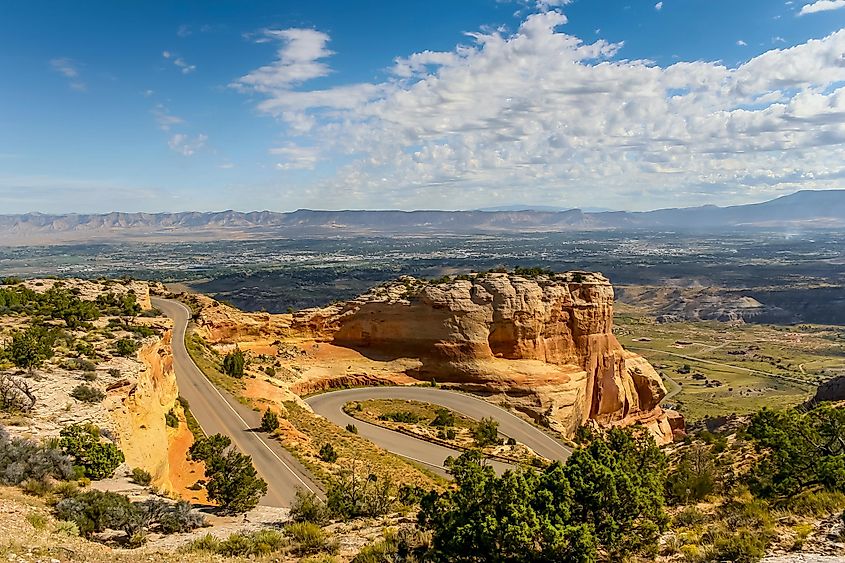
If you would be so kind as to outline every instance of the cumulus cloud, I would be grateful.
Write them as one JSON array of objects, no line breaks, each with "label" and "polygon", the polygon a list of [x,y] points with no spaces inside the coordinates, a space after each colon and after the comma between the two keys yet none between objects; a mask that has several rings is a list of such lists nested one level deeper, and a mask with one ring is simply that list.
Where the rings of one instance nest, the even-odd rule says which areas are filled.
[{"label": "cumulus cloud", "polygon": [[188,74],[194,72],[196,69],[196,65],[190,64],[181,57],[177,56],[169,51],[166,50],[161,53],[164,59],[171,60],[174,65],[179,68],[182,74]]},{"label": "cumulus cloud", "polygon": [[747,46],[747,42],[743,40],[737,40],[736,43],[737,46]]},{"label": "cumulus cloud", "polygon": [[[837,187],[845,169],[840,156],[845,145],[845,30],[789,48],[773,49],[735,67],[709,61],[683,61],[661,67],[652,61],[624,59],[622,43],[585,42],[560,30],[567,18],[553,9],[528,16],[516,31],[486,30],[469,34],[467,43],[446,52],[425,51],[396,58],[388,78],[380,82],[347,84],[325,89],[308,88],[307,80],[328,75],[328,36],[315,30],[280,30],[271,35],[282,43],[275,61],[240,78],[233,86],[259,96],[258,108],[279,120],[292,144],[276,150],[282,170],[314,168],[320,158],[330,159],[334,174],[308,189],[311,197],[322,206],[355,204],[376,207],[463,207],[527,200],[583,205],[622,206],[647,196],[650,202],[689,204],[715,193],[757,198],[805,187]],[[305,147],[320,147],[319,154]]]},{"label": "cumulus cloud", "polygon": [[803,15],[820,12],[841,9],[845,8],[845,0],[817,0],[815,2],[803,5],[798,15]]},{"label": "cumulus cloud", "polygon": [[53,71],[63,76],[68,79],[69,86],[74,90],[79,91],[83,91],[87,90],[87,86],[81,78],[78,70],[78,66],[72,59],[62,57],[64,58],[55,58],[50,61],[50,65]]},{"label": "cumulus cloud", "polygon": [[176,133],[171,136],[168,142],[170,149],[184,156],[192,156],[204,146],[208,138],[205,134],[199,134],[193,137],[189,135],[181,133]]},{"label": "cumulus cloud", "polygon": [[327,47],[329,35],[312,29],[292,28],[281,30],[264,30],[256,42],[277,41],[282,43],[277,52],[277,59],[271,64],[261,67],[238,79],[232,86],[240,90],[267,93],[283,91],[309,80],[326,76],[331,72],[329,66],[321,60],[333,54]]},{"label": "cumulus cloud", "polygon": [[661,2],[657,2],[654,7],[656,8],[654,9],[658,11],[662,10],[664,4],[661,0]]}]

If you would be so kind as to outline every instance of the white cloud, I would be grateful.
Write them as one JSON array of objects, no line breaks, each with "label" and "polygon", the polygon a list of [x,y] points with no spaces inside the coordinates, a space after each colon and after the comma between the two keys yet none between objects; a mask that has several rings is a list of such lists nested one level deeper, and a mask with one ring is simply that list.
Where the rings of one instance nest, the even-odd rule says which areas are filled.
[{"label": "white cloud", "polygon": [[319,152],[317,149],[310,147],[288,146],[288,147],[271,148],[269,152],[274,155],[281,157],[281,161],[276,163],[276,168],[283,170],[313,170],[319,158]]},{"label": "white cloud", "polygon": [[330,73],[330,67],[320,60],[333,54],[326,46],[329,40],[329,35],[312,29],[292,28],[281,30],[264,30],[258,42],[270,40],[280,41],[281,45],[277,52],[277,58],[273,63],[259,68],[237,80],[232,86],[240,90],[267,93],[287,90],[308,80],[325,76]]},{"label": "white cloud", "polygon": [[68,79],[69,85],[73,90],[82,91],[87,91],[87,86],[81,79],[76,63],[71,59],[62,57],[64,58],[55,58],[50,61],[50,65],[53,71],[54,71]]},{"label": "white cloud", "polygon": [[747,42],[746,42],[743,40],[737,40],[736,43],[737,46],[747,46]]},{"label": "white cloud", "polygon": [[192,138],[189,135],[181,133],[176,133],[171,136],[168,142],[169,147],[174,151],[184,156],[192,156],[199,150],[203,148],[208,138],[205,134],[199,134]]},{"label": "white cloud", "polygon": [[164,58],[172,61],[175,66],[178,67],[183,74],[188,74],[196,70],[196,66],[188,63],[183,58],[176,55],[169,51],[166,50],[162,52],[163,59]]},{"label": "white cloud", "polygon": [[285,35],[276,61],[241,78],[235,87],[262,96],[257,108],[279,119],[291,144],[275,150],[281,170],[309,169],[328,158],[337,172],[307,189],[313,206],[458,207],[525,201],[582,205],[622,206],[645,199],[663,205],[700,203],[709,194],[728,194],[735,199],[775,195],[803,187],[838,187],[845,172],[841,157],[845,144],[845,30],[789,48],[771,50],[736,67],[708,61],[682,61],[668,66],[617,57],[624,45],[600,40],[588,44],[559,30],[567,18],[552,10],[529,16],[513,34],[498,30],[469,33],[470,42],[445,53],[425,51],[396,58],[391,75],[382,82],[346,84],[326,89],[309,89],[305,81],[327,75],[327,35],[309,29],[305,35]]},{"label": "white cloud", "polygon": [[805,4],[801,9],[798,15],[803,15],[820,12],[841,9],[845,8],[845,0],[818,0],[809,4]]},{"label": "white cloud", "polygon": [[664,4],[661,0],[660,2],[657,2],[654,7],[658,11],[662,10]]},{"label": "white cloud", "polygon": [[161,130],[166,132],[171,130],[172,126],[183,124],[184,120],[180,117],[169,114],[165,106],[158,103],[152,111],[156,123]]}]

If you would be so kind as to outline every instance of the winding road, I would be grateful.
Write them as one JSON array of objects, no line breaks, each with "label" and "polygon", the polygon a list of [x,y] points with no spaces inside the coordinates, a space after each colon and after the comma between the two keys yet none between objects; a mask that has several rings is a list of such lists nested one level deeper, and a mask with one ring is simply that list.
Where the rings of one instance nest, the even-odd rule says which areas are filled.
[{"label": "winding road", "polygon": [[[529,447],[540,455],[552,460],[565,460],[572,451],[562,443],[528,422],[493,404],[468,394],[428,387],[365,387],[324,393],[310,397],[306,401],[314,411],[342,428],[353,423],[358,430],[358,434],[387,450],[424,465],[441,474],[445,474],[443,463],[448,456],[457,457],[462,452],[400,433],[356,419],[343,412],[343,407],[347,402],[371,399],[392,399],[421,401],[445,407],[477,420],[490,416],[498,422],[500,433]],[[510,467],[507,463],[491,460],[491,465],[499,472]]]},{"label": "winding road", "polygon": [[174,325],[172,339],[173,363],[180,395],[189,402],[191,412],[207,435],[220,434],[228,436],[236,448],[251,457],[258,474],[268,483],[268,491],[261,501],[261,505],[287,507],[294,501],[296,489],[306,489],[321,495],[321,490],[301,464],[274,439],[259,431],[261,415],[239,402],[229,394],[213,385],[191,359],[185,346],[185,332],[192,312],[184,305],[176,301],[157,298],[152,298],[152,304],[173,320]]},{"label": "winding road", "polygon": [[[191,411],[207,435],[220,433],[229,437],[236,448],[251,457],[258,473],[268,483],[268,491],[260,503],[266,506],[290,506],[298,489],[310,490],[322,496],[321,489],[303,466],[275,440],[257,430],[260,426],[260,415],[211,383],[190,357],[185,346],[185,336],[191,311],[178,301],[152,297],[153,305],[174,321],[172,345],[174,367],[180,394],[189,402]],[[330,392],[310,397],[306,401],[314,411],[341,427],[355,423],[359,434],[381,447],[445,476],[444,460],[448,457],[458,457],[462,452],[355,419],[343,412],[343,407],[347,402],[371,399],[396,399],[421,401],[446,407],[476,420],[490,416],[498,422],[500,433],[526,445],[544,458],[564,461],[572,452],[564,444],[530,423],[491,403],[464,393],[428,387],[367,387]],[[513,466],[491,459],[490,463],[499,473]]]}]

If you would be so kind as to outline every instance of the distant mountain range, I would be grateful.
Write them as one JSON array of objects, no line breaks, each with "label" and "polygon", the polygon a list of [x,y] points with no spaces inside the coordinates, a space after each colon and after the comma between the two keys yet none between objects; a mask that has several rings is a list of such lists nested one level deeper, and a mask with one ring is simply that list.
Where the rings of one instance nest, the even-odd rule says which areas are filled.
[{"label": "distant mountain range", "polygon": [[845,228],[845,190],[822,191],[802,191],[763,203],[725,207],[708,206],[639,212],[611,211],[589,212],[578,209],[560,211],[540,210],[448,211],[330,211],[298,210],[290,213],[225,211],[219,212],[125,213],[48,215],[39,213],[0,216],[0,245],[53,244],[72,242],[101,242],[131,239],[154,240],[197,240],[237,238],[325,236],[381,234],[390,235],[584,231],[648,229],[718,231],[737,228]]}]

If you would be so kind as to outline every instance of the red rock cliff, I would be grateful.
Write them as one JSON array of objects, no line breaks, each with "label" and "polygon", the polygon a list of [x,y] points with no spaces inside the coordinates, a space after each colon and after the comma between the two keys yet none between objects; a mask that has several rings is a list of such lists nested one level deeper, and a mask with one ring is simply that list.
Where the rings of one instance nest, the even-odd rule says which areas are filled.
[{"label": "red rock cliff", "polygon": [[318,310],[304,311],[295,317],[292,326],[378,358],[414,357],[424,360],[414,376],[420,378],[434,378],[504,395],[518,407],[570,435],[578,425],[593,420],[602,425],[644,423],[663,442],[684,426],[680,417],[657,406],[666,392],[658,374],[644,358],[624,350],[613,335],[613,290],[608,280],[599,274],[572,272],[532,277],[492,273],[436,284],[407,277],[378,287],[349,303]]}]

